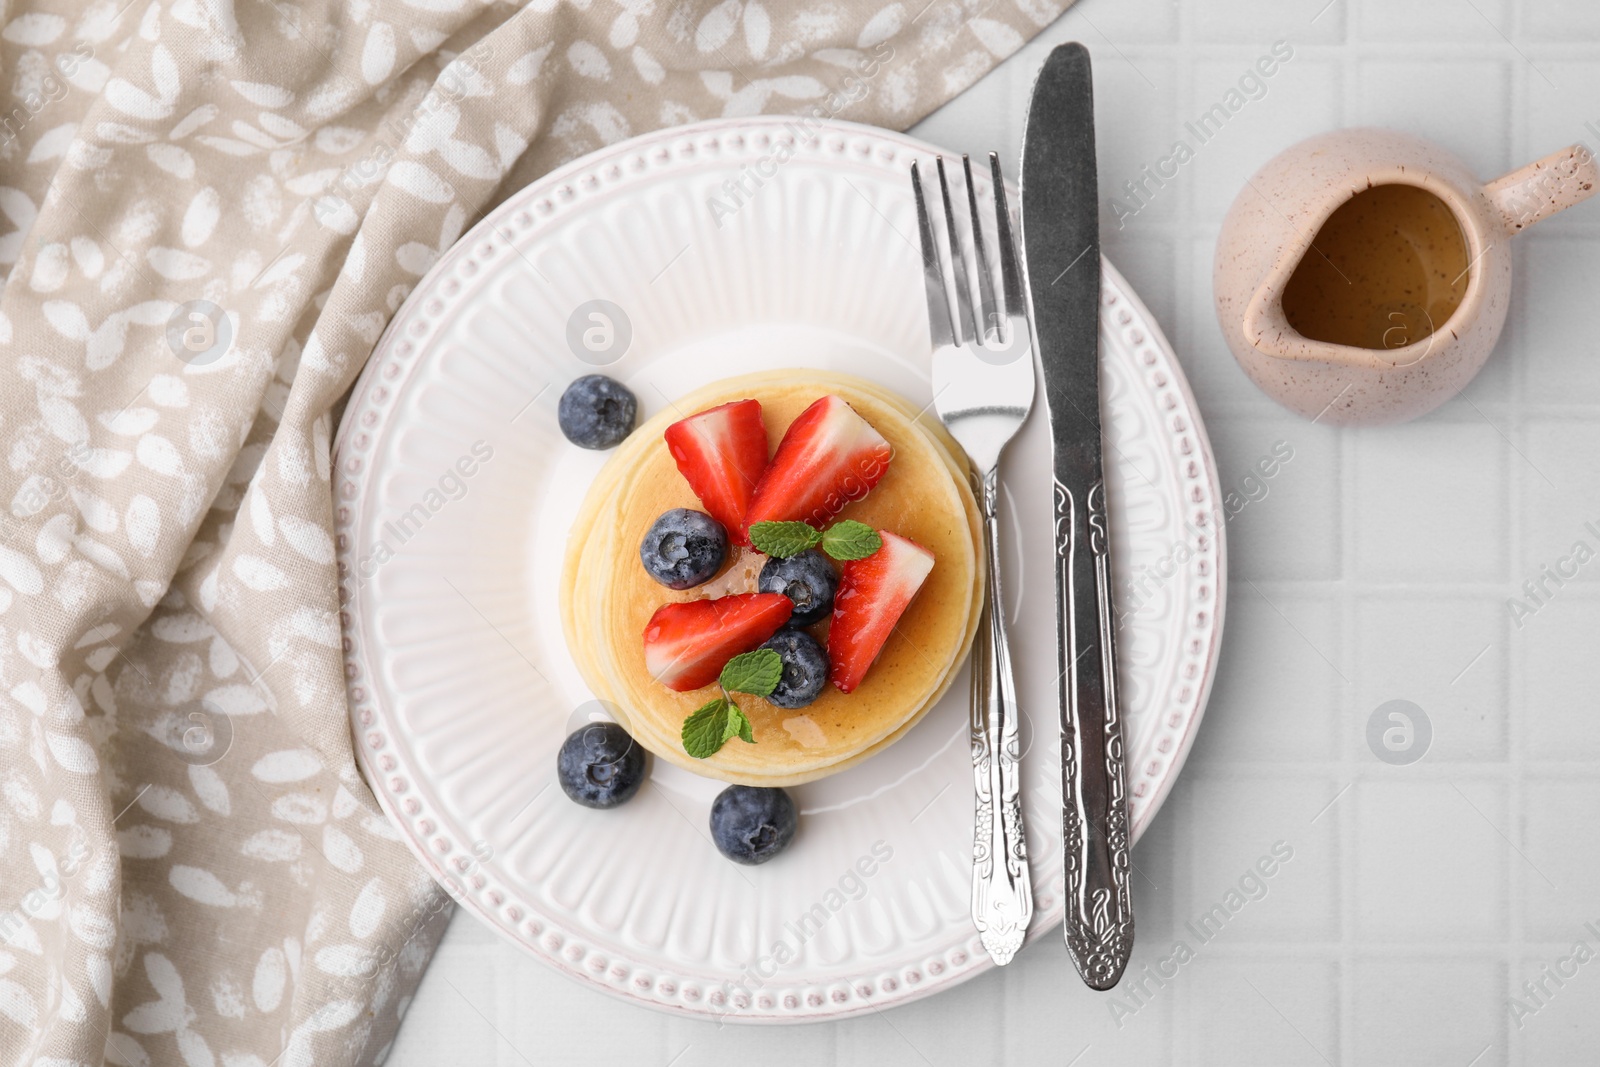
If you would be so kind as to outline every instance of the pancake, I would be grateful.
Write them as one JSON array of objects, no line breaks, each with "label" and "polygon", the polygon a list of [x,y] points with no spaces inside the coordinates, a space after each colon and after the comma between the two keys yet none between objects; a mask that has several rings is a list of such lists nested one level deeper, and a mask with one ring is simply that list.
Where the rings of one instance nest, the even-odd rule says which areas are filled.
[{"label": "pancake", "polygon": [[[613,703],[623,724],[650,752],[699,774],[737,783],[768,786],[799,784],[849,767],[900,738],[944,693],[970,649],[982,603],[982,577],[978,562],[981,527],[966,460],[938,422],[883,388],[854,377],[807,370],[784,370],[728,379],[688,395],[640,427],[617,449],[591,488],[569,538],[562,585],[563,620],[573,657],[596,696]],[[861,686],[848,695],[829,686],[809,707],[793,710],[779,709],[754,696],[739,693],[734,699],[751,719],[757,744],[730,741],[709,759],[695,760],[682,750],[680,731],[684,717],[717,695],[717,687],[677,694],[654,680],[644,668],[642,634],[649,618],[662,604],[753,590],[764,556],[735,548],[722,573],[705,585],[678,593],[653,582],[638,561],[638,544],[653,521],[668,508],[701,507],[666,449],[661,433],[674,421],[710,407],[744,398],[758,399],[773,450],[794,417],[821,396],[832,393],[847,401],[890,442],[895,454],[883,479],[866,497],[847,506],[840,515],[907,536],[935,553],[935,565]],[[825,643],[827,621],[807,629]]]}]

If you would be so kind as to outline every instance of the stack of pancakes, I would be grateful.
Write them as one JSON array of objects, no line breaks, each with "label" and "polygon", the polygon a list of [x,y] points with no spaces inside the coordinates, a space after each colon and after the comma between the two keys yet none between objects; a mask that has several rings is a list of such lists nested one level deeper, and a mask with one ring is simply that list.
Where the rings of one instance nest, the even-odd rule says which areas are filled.
[{"label": "stack of pancakes", "polygon": [[[595,696],[612,703],[625,729],[655,755],[702,775],[740,784],[772,787],[799,784],[843,770],[900,739],[945,692],[971,647],[981,611],[984,578],[978,563],[982,532],[965,457],[943,426],[888,390],[856,377],[795,368],[726,379],[681,398],[638,428],[614,453],[590,490],[569,536],[561,591],[565,632],[574,659]],[[931,550],[937,562],[860,687],[846,695],[829,685],[811,705],[797,710],[780,709],[753,695],[735,694],[733,698],[753,722],[755,745],[732,739],[709,759],[693,759],[682,748],[683,719],[718,694],[716,685],[680,694],[655,681],[645,669],[642,636],[651,615],[663,604],[752,591],[766,557],[748,548],[733,547],[723,571],[703,586],[676,592],[653,581],[640,564],[639,544],[654,521],[669,508],[703,508],[676,466],[661,435],[673,421],[742,398],[760,401],[772,453],[794,417],[829,393],[844,399],[891,443],[894,455],[880,484],[838,515],[903,535]],[[808,629],[825,645],[827,620]]]}]

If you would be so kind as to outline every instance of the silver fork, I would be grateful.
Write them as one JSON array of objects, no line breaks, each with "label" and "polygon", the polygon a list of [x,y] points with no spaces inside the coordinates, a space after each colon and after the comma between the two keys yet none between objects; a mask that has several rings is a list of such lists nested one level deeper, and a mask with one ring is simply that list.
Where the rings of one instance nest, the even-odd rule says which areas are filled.
[{"label": "silver fork", "polygon": [[[932,370],[935,410],[972,461],[974,487],[984,519],[985,597],[973,655],[970,731],[976,797],[971,912],[982,942],[998,965],[1008,964],[1022,944],[1034,909],[1019,792],[1019,747],[1016,692],[1004,616],[998,553],[998,468],[1002,451],[1029,415],[1035,388],[1031,337],[1003,179],[996,154],[990,152],[1003,305],[997,303],[995,277],[983,238],[970,159],[963,157],[970,242],[964,248],[942,156],[936,162],[949,256],[941,254],[916,163],[910,167],[916,202],[933,353]],[[975,316],[971,278],[975,281],[982,328]]]}]

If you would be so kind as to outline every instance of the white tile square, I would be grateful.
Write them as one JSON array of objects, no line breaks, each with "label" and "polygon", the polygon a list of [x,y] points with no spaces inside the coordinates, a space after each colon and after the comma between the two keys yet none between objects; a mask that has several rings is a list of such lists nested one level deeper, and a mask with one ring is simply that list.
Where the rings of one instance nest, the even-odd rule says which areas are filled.
[{"label": "white tile square", "polygon": [[[797,1063],[826,1063],[834,1061],[837,1035],[834,1026],[797,1026],[777,1027],[728,1024],[720,1025],[716,1022],[671,1018],[668,1023],[665,1044],[666,1054],[657,1062],[675,1067],[718,1067],[731,1063],[757,1064],[779,1060]],[[541,1062],[581,1063],[582,1059],[558,1060],[551,1058]],[[915,1062],[908,1050],[907,1062]],[[534,1055],[533,1062],[540,1063],[542,1058]]]},{"label": "white tile square", "polygon": [[1521,29],[1524,40],[1538,40],[1564,44],[1577,40],[1589,40],[1600,39],[1600,8],[1587,0],[1539,0],[1522,6],[1521,17]]},{"label": "white tile square", "polygon": [[[1344,78],[1340,66],[1315,57],[1309,50],[1299,49],[1286,61],[1268,65],[1275,73],[1242,86],[1240,81],[1260,72],[1253,65],[1265,52],[1239,52],[1227,59],[1196,63],[1190,79],[1189,103],[1183,124],[1174,132],[1194,149],[1194,156],[1179,173],[1193,182],[1195,217],[1220,221],[1251,177],[1263,164],[1298,141],[1343,125]],[[1215,105],[1231,101],[1245,101],[1218,131],[1214,121],[1202,127],[1200,120]],[[1259,92],[1259,99],[1251,99],[1247,91]],[[1247,90],[1229,98],[1230,90]]]},{"label": "white tile square", "polygon": [[1600,657],[1596,650],[1596,638],[1600,633],[1600,602],[1580,590],[1570,590],[1543,605],[1534,617],[1522,619],[1523,627],[1513,631],[1512,640],[1523,642],[1525,703],[1523,709],[1525,751],[1533,758],[1551,760],[1600,760]]},{"label": "white tile square", "polygon": [[1351,1062],[1366,1067],[1416,1067],[1421,1064],[1461,1065],[1503,1063],[1508,1013],[1505,1001],[1505,964],[1495,959],[1372,957],[1359,959],[1355,965]]},{"label": "white tile square", "polygon": [[1412,582],[1436,580],[1490,581],[1504,578],[1507,570],[1508,499],[1506,482],[1509,447],[1495,428],[1485,422],[1453,424],[1436,417],[1397,426],[1365,428],[1353,436],[1355,486],[1350,504],[1355,514],[1355,555],[1360,577]]},{"label": "white tile square", "polygon": [[[994,978],[1003,984],[1004,1033],[995,1048],[968,1059],[934,1053],[930,1060],[937,1064],[1067,1064],[1081,1056],[1075,1067],[1087,1067],[1096,1062],[1128,1064],[1171,1062],[1177,991],[1169,987],[1141,1001],[1128,999],[1124,986],[1109,994],[1088,991],[1067,958],[1058,927],[1047,937],[1027,947]],[[1141,969],[1146,958],[1155,958],[1157,946],[1168,947],[1149,938],[1138,928],[1130,971]],[[1136,923],[1143,920],[1136,901]]]},{"label": "white tile square", "polygon": [[1600,922],[1591,903],[1600,897],[1600,821],[1593,817],[1600,808],[1600,781],[1578,778],[1531,780],[1523,787],[1523,832],[1513,836],[1523,854],[1516,862],[1523,864],[1522,884],[1524,939],[1531,942],[1565,942],[1582,933],[1580,929],[1586,922]]},{"label": "white tile square", "polygon": [[[624,1064],[664,1062],[680,1049],[667,1050],[668,1017],[641,1006],[623,1004],[605,993],[572,980],[516,951],[471,915],[457,911],[430,963],[387,1063],[403,1066],[446,1063],[514,1064],[524,1062]],[[603,1047],[598,1047],[592,1026],[561,1025],[559,1020],[610,1019]]]},{"label": "white tile square", "polygon": [[1288,38],[1294,43],[1336,43],[1345,37],[1347,12],[1345,0],[1196,0],[1186,11],[1194,39],[1207,42],[1229,42],[1267,45],[1278,38]]},{"label": "white tile square", "polygon": [[[1004,1034],[1003,1019],[1005,999],[1004,972],[991,972],[932,997],[837,1024],[837,1050],[833,1062],[843,1067],[882,1067],[887,1064],[917,1065],[932,1062],[982,1062],[992,1057]],[[778,1058],[786,1062],[816,1062],[791,1057],[785,1052]]]},{"label": "white tile square", "polygon": [[1378,707],[1394,699],[1410,700],[1424,711],[1431,725],[1431,740],[1423,758],[1431,765],[1458,761],[1501,762],[1507,760],[1507,668],[1509,648],[1504,605],[1499,599],[1394,594],[1363,599],[1357,606],[1354,638],[1354,684],[1357,697],[1346,737],[1355,757],[1366,761],[1374,758],[1367,744],[1367,723]]},{"label": "white tile square", "polygon": [[[401,1066],[450,1062],[495,1063],[506,1045],[492,1027],[484,1023],[441,976],[451,965],[441,960],[442,952],[435,954],[413,1000],[413,1006],[397,1033],[387,1062]],[[457,973],[449,978],[467,996],[487,996],[490,986],[480,981],[469,987],[463,985],[464,975]],[[647,1055],[659,1055],[659,1044],[650,1043]],[[492,1006],[481,1009],[494,1018]]]},{"label": "white tile square", "polygon": [[1327,960],[1262,956],[1244,960],[1203,961],[1204,1001],[1227,1009],[1193,1012],[1192,1062],[1199,1064],[1272,1064],[1276,1067],[1315,1066],[1341,1062],[1338,1047],[1340,998],[1337,962]]},{"label": "white tile square", "polygon": [[1364,42],[1391,44],[1395,42],[1458,41],[1505,47],[1503,34],[1510,35],[1510,0],[1472,0],[1471,7],[1456,0],[1406,0],[1402,4],[1389,0],[1358,0],[1356,11],[1356,35]]},{"label": "white tile square", "polygon": [[1068,9],[1064,17],[1044,32],[1049,34],[1058,27],[1066,32],[1064,39],[1081,39],[1093,45],[1097,42],[1122,48],[1129,45],[1175,42],[1179,32],[1180,0],[1151,0],[1138,4],[1116,3],[1077,3]]},{"label": "white tile square", "polygon": [[1524,364],[1524,395],[1531,402],[1600,404],[1600,363],[1593,326],[1585,316],[1572,314],[1572,310],[1593,304],[1596,280],[1600,278],[1600,242],[1547,237],[1535,231],[1520,239],[1525,243],[1526,280],[1517,293],[1522,302],[1512,313],[1518,316],[1521,338],[1517,351]]},{"label": "white tile square", "polygon": [[1264,942],[1337,940],[1339,933],[1337,818],[1318,813],[1339,790],[1338,782],[1318,775],[1293,778],[1231,776],[1197,778],[1184,805],[1190,876],[1188,886],[1179,903],[1175,933],[1198,952],[1214,942],[1237,946]]},{"label": "white tile square", "polygon": [[1108,232],[1103,235],[1102,252],[1126,279],[1152,314],[1164,333],[1176,319],[1175,272],[1175,257],[1173,243],[1170,239],[1145,233],[1134,233],[1131,228],[1126,236]]},{"label": "white tile square", "polygon": [[1493,942],[1506,936],[1508,903],[1507,858],[1511,850],[1502,834],[1508,831],[1504,785],[1499,783],[1407,778],[1408,768],[1400,767],[1378,779],[1358,781],[1344,802],[1352,806],[1356,819],[1356,933],[1363,941],[1448,942]]},{"label": "white tile square", "polygon": [[1461,157],[1484,180],[1509,171],[1508,130],[1510,90],[1508,61],[1452,61],[1435,58],[1423,63],[1413,58],[1402,60],[1367,60],[1358,62],[1349,76],[1356,87],[1354,112],[1350,117],[1351,124],[1392,127],[1435,141]]},{"label": "white tile square", "polygon": [[1600,947],[1600,936],[1585,928],[1575,929],[1559,946],[1539,956],[1530,952],[1511,967],[1508,1015],[1512,1047],[1520,1051],[1522,1064],[1582,1064],[1594,1062],[1595,1019],[1600,1015]]},{"label": "white tile square", "polygon": [[1218,761],[1308,762],[1335,758],[1342,681],[1323,656],[1339,662],[1339,620],[1337,606],[1323,601],[1280,595],[1270,604],[1247,585],[1237,584],[1231,587],[1219,667],[1200,732],[1191,751],[1190,765]]},{"label": "white tile square", "polygon": [[[1173,116],[1177,65],[1159,61],[1137,50],[1126,53],[1069,13],[1052,24],[1021,48],[1006,65],[1014,72],[1003,86],[1009,121],[996,121],[992,96],[980,107],[963,110],[973,131],[1012,132],[1015,149],[1002,153],[1002,164],[1007,174],[1015,179],[1021,144],[1021,135],[1037,73],[1052,49],[1063,43],[1080,40],[1089,50],[1094,73],[1097,172],[1103,241],[1109,242],[1113,233],[1128,232],[1143,236],[1168,234],[1180,207],[1170,190],[1157,190],[1149,205],[1120,231],[1110,202],[1124,182],[1138,179],[1142,168],[1159,160],[1169,147],[1170,135],[1167,121],[1152,121],[1152,116]],[[977,144],[974,134],[963,132],[961,146]],[[961,104],[959,97],[937,115]],[[921,126],[909,131],[921,137]]]},{"label": "white tile square", "polygon": [[[1521,557],[1513,574],[1511,596],[1529,610],[1537,610],[1542,602],[1560,596],[1572,583],[1584,588],[1600,581],[1600,465],[1593,461],[1600,452],[1600,423],[1575,419],[1544,419],[1532,422],[1522,436],[1522,448],[1536,475],[1523,481],[1525,526]],[[1508,617],[1528,623],[1524,614],[1508,610]],[[1535,583],[1531,590],[1521,588],[1526,581]],[[1585,551],[1595,557],[1583,563]]]},{"label": "white tile square", "polygon": [[1340,573],[1342,536],[1340,432],[1310,423],[1285,411],[1266,418],[1223,417],[1207,421],[1207,431],[1213,445],[1222,493],[1230,577],[1234,580],[1305,580],[1336,579]]},{"label": "white tile square", "polygon": [[1148,946],[1170,946],[1176,926],[1174,916],[1181,891],[1179,873],[1180,869],[1179,820],[1161,814],[1144,831],[1132,854],[1133,876],[1131,882],[1137,929],[1135,956],[1140,956],[1142,940]]},{"label": "white tile square", "polygon": [[[1169,154],[1176,124],[1172,119],[1179,72],[1174,64],[1153,62],[1144,56],[1123,56],[1109,49],[1097,49],[1090,38],[1095,80],[1097,171],[1102,233],[1108,246],[1118,237],[1168,237],[1185,204],[1182,176],[1159,183],[1144,173]],[[1114,203],[1121,202],[1137,213],[1121,219]],[[1129,184],[1144,187],[1138,200],[1130,199]]]}]

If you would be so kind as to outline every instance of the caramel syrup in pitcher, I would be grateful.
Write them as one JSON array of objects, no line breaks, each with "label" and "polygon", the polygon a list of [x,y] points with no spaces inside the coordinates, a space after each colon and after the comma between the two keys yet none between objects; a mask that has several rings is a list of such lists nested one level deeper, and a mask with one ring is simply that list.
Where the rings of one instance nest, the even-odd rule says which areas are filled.
[{"label": "caramel syrup in pitcher", "polygon": [[1388,183],[1363,190],[1338,207],[1322,226],[1284,288],[1282,307],[1289,324],[1301,335],[1312,340],[1370,349],[1395,349],[1420,341],[1442,327],[1459,306],[1468,285],[1469,262],[1467,241],[1453,212],[1439,197],[1421,187]]}]

